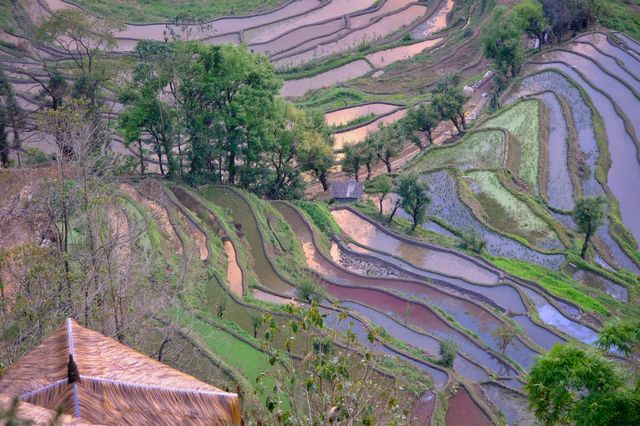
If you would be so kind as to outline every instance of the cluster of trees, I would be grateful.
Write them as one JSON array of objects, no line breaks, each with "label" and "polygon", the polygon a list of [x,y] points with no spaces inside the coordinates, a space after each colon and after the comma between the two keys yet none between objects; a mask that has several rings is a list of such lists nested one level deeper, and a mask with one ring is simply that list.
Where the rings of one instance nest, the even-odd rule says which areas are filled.
[{"label": "cluster of trees", "polygon": [[426,148],[425,139],[429,144],[433,144],[433,133],[440,121],[445,120],[450,120],[460,134],[464,133],[467,125],[465,117],[464,106],[467,99],[461,87],[461,77],[457,74],[449,76],[437,83],[433,90],[431,104],[421,104],[409,110],[405,118],[389,126],[381,126],[377,132],[369,133],[362,142],[345,146],[341,163],[343,171],[354,175],[355,180],[359,180],[361,168],[366,167],[365,181],[372,177],[372,167],[379,162],[384,163],[387,173],[393,172],[392,158],[402,152],[404,141],[409,140],[422,151]]},{"label": "cluster of trees", "polygon": [[279,92],[282,82],[265,56],[251,53],[243,46],[205,46],[199,43],[175,41],[170,43],[143,41],[135,48],[132,78],[119,97],[125,108],[119,118],[120,130],[127,143],[136,145],[140,156],[140,167],[144,169],[145,157],[143,146],[148,142],[156,153],[161,173],[173,178],[180,177],[194,185],[216,182],[238,185],[258,193],[280,198],[299,196],[303,185],[302,173],[311,172],[327,189],[327,171],[333,164],[331,131],[326,125],[321,114],[305,112],[280,99]]},{"label": "cluster of trees", "polygon": [[[615,321],[609,324],[601,331],[597,346],[600,350],[593,348],[583,349],[572,344],[558,345],[538,360],[531,370],[526,387],[531,409],[541,423],[550,425],[565,424],[588,425],[640,425],[640,383],[638,374],[639,370],[640,342],[640,320],[630,321]],[[606,353],[613,350],[627,356],[631,369],[624,368],[624,364],[610,360]]]},{"label": "cluster of trees", "polygon": [[602,10],[602,0],[521,0],[511,10],[504,6],[495,6],[492,19],[483,36],[483,50],[486,57],[493,60],[496,73],[496,84],[492,107],[497,108],[497,96],[506,86],[510,79],[516,77],[519,73],[525,57],[526,39],[534,39],[540,45],[553,41],[560,41],[569,33],[573,35],[577,32],[592,25],[596,18]]},{"label": "cluster of trees", "polygon": [[385,199],[392,193],[396,193],[398,196],[387,218],[387,222],[391,223],[400,207],[410,216],[412,223],[411,231],[414,232],[418,225],[424,223],[426,215],[426,209],[431,201],[428,193],[429,189],[427,184],[421,180],[419,176],[415,174],[405,174],[400,177],[397,186],[388,175],[381,175],[368,182],[366,191],[371,194],[377,194],[379,203],[379,214],[383,216],[383,204]]}]

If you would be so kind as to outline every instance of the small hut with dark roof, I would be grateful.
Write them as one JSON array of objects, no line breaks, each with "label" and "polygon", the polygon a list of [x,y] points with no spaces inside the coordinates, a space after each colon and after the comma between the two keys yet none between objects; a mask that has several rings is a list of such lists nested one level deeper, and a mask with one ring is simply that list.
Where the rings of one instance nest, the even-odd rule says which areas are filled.
[{"label": "small hut with dark roof", "polygon": [[239,395],[222,391],[154,360],[96,332],[84,328],[69,318],[61,327],[9,369],[0,379],[0,404],[6,407],[16,397],[26,404],[19,405],[20,412],[30,418],[39,419],[54,415],[52,410],[61,408],[69,424],[204,425],[240,425]]},{"label": "small hut with dark roof", "polygon": [[332,197],[338,202],[354,202],[358,200],[361,196],[364,189],[364,185],[360,182],[353,180],[338,182],[333,182],[331,186],[332,193]]}]

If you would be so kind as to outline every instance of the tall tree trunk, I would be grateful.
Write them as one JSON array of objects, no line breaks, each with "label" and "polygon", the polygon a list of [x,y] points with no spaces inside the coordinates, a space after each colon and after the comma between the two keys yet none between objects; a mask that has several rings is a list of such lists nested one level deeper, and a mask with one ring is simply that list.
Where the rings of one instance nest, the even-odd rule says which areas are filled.
[{"label": "tall tree trunk", "polygon": [[385,165],[388,173],[392,173],[392,169],[391,158],[388,156],[386,156],[383,160],[383,162]]},{"label": "tall tree trunk", "polygon": [[401,204],[400,200],[397,200],[387,220],[387,223],[392,223],[394,217]]},{"label": "tall tree trunk", "polygon": [[163,165],[162,157],[161,153],[161,149],[156,144],[156,151],[158,158],[160,170],[161,175],[165,176]]},{"label": "tall tree trunk", "polygon": [[427,137],[429,142],[429,144],[433,144],[433,139],[432,130],[430,129],[429,128],[426,132]]},{"label": "tall tree trunk", "polygon": [[591,232],[591,227],[589,226],[585,235],[585,238],[581,252],[581,257],[586,260],[586,257],[588,246],[591,236],[592,230]]},{"label": "tall tree trunk", "polygon": [[457,117],[453,117],[455,118],[451,118],[451,120],[457,130],[459,134],[463,132],[462,131],[459,123]]},{"label": "tall tree trunk", "polygon": [[323,189],[325,192],[329,189],[329,185],[326,172],[322,172],[324,173],[320,173],[318,177],[322,185]]},{"label": "tall tree trunk", "polygon": [[140,163],[140,171],[141,175],[144,175],[145,169],[144,155],[143,152],[142,141],[139,137],[138,140],[138,147]]},{"label": "tall tree trunk", "polygon": [[365,181],[369,181],[371,178],[372,173],[372,169],[371,162],[366,162],[367,175],[366,176]]},{"label": "tall tree trunk", "polygon": [[461,125],[463,130],[466,130],[467,125],[464,111],[459,114],[460,118]]},{"label": "tall tree trunk", "polygon": [[230,149],[227,159],[228,181],[229,185],[235,185],[236,175],[237,171],[236,166],[235,160],[236,162],[236,155],[234,151]]}]

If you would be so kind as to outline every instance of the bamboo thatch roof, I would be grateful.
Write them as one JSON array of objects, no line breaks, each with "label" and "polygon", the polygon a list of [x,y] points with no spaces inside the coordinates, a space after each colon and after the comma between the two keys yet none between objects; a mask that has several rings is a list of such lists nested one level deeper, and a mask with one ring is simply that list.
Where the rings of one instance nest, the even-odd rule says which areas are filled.
[{"label": "bamboo thatch roof", "polygon": [[[28,421],[36,425],[50,425],[55,422],[55,426],[89,426],[91,424],[65,414],[58,416],[55,411],[24,402],[20,402],[18,408],[16,415],[17,418],[22,421]],[[14,398],[0,394],[0,412],[9,410],[13,403]]]},{"label": "bamboo thatch roof", "polygon": [[237,394],[227,393],[156,361],[96,332],[84,328],[69,318],[61,327],[13,366],[0,379],[0,393],[10,397],[18,397],[26,403],[52,410],[62,407],[63,412],[87,422],[96,424],[163,425],[219,425],[240,424],[240,408]]}]

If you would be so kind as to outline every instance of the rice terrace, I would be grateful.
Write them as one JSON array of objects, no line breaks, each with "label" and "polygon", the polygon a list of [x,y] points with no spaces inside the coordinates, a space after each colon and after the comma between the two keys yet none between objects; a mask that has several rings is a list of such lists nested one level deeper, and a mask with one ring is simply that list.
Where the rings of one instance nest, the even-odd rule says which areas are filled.
[{"label": "rice terrace", "polygon": [[0,0],[0,425],[616,425],[640,425],[640,0]]}]

